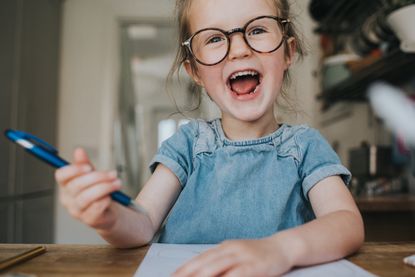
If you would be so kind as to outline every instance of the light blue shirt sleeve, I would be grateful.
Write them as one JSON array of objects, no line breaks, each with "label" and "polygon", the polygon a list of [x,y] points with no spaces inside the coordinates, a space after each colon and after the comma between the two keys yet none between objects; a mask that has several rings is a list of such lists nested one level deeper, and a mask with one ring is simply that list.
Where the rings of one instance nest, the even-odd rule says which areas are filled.
[{"label": "light blue shirt sleeve", "polygon": [[308,193],[312,187],[322,180],[330,176],[338,175],[342,178],[346,185],[349,185],[351,178],[351,174],[349,170],[342,165],[338,156],[324,137],[316,130],[308,127],[305,131],[297,135],[295,139],[300,153],[300,158],[299,173],[302,180],[302,187],[304,195],[308,200]]},{"label": "light blue shirt sleeve", "polygon": [[193,164],[192,160],[194,147],[194,142],[197,131],[197,121],[193,121],[181,126],[173,136],[163,142],[157,153],[154,157],[149,166],[152,173],[153,173],[159,163],[161,163],[172,171],[178,178],[182,186],[185,186],[188,177],[192,171]]}]

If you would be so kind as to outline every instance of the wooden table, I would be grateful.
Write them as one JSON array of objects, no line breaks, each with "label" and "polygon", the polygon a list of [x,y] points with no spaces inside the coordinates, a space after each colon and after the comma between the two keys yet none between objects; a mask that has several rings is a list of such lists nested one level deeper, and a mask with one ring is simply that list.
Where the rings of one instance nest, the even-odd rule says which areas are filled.
[{"label": "wooden table", "polygon": [[[12,267],[5,273],[20,273],[33,274],[37,276],[132,276],[140,263],[144,257],[148,247],[132,249],[116,249],[110,246],[102,245],[45,245],[48,249],[46,253],[22,264]],[[402,259],[405,257],[415,253],[415,242],[409,242],[405,243],[365,243],[359,252],[348,258],[352,262],[369,271],[380,276],[415,276],[415,269],[402,263]],[[21,252],[35,246],[36,245],[8,244],[0,244],[0,260]]]}]

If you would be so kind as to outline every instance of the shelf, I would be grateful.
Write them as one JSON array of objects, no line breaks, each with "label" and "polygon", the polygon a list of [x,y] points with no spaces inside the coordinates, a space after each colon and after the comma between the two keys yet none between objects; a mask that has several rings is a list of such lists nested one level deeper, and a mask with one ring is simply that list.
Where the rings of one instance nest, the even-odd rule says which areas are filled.
[{"label": "shelf", "polygon": [[415,53],[408,54],[400,51],[396,51],[380,59],[364,69],[360,70],[347,79],[322,92],[317,98],[324,101],[323,111],[325,110],[337,101],[350,101],[359,102],[366,101],[366,91],[369,85],[378,80],[387,82],[393,85],[398,85],[406,82],[415,77]]},{"label": "shelf", "polygon": [[[382,7],[382,3],[377,0],[367,0],[363,1],[353,0],[339,0],[329,4],[325,2],[314,1],[309,8],[310,12],[315,19],[319,20],[319,26],[314,31],[321,34],[331,34],[335,35],[344,34],[350,34],[355,32],[357,28],[359,28],[369,16],[373,14]],[[324,17],[317,19],[316,17]]]},{"label": "shelf", "polygon": [[358,207],[361,212],[415,212],[415,195],[403,194],[399,195],[388,195],[382,196],[362,197],[358,197],[355,199]]}]

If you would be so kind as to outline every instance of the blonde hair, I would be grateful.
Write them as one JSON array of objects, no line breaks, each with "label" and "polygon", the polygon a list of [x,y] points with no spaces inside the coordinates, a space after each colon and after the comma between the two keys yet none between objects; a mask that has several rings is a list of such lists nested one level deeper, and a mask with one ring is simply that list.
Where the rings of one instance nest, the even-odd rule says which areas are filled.
[{"label": "blonde hair", "polygon": [[[184,62],[188,60],[193,70],[197,72],[196,62],[185,47],[182,47],[182,42],[189,38],[191,35],[189,20],[189,12],[192,0],[176,0],[176,6],[175,10],[176,14],[176,23],[178,26],[178,47],[175,59],[167,78],[168,82],[172,80],[174,75],[178,73]],[[295,44],[295,50],[297,54],[297,58],[301,60],[306,53],[304,44],[298,31],[295,26],[290,10],[290,5],[287,0],[271,0],[275,6],[277,16],[286,19],[290,19],[291,22],[286,26],[285,31],[288,37],[294,38]],[[290,78],[289,69],[284,72],[283,84],[280,95],[288,105],[290,110],[295,110],[294,106],[290,103],[290,98],[286,92],[285,88],[290,84]],[[196,98],[197,106],[191,109],[192,111],[198,109],[201,102],[201,96],[202,90],[200,86],[193,82],[191,89],[193,93],[192,93]],[[287,40],[284,40],[284,52],[286,57],[289,57],[290,53],[288,46]]]}]

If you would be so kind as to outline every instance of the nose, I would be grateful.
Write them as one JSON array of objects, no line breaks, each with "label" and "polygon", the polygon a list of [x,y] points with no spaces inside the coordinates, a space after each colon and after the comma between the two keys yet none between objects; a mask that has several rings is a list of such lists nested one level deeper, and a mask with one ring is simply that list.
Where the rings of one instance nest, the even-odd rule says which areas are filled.
[{"label": "nose", "polygon": [[243,34],[241,33],[234,33],[230,38],[230,47],[228,57],[229,60],[233,60],[243,58],[249,57],[252,53],[251,49],[244,39]]}]

